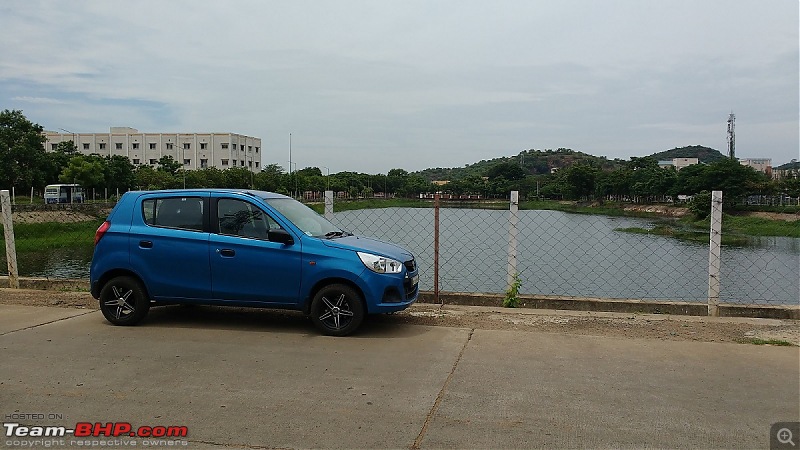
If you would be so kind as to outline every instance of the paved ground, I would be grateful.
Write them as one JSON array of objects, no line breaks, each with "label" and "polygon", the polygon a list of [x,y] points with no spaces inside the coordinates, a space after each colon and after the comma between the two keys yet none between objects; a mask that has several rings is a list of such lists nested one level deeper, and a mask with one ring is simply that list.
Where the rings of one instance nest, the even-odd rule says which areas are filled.
[{"label": "paved ground", "polygon": [[[800,352],[798,348],[678,339],[671,335],[640,337],[600,332],[602,323],[633,323],[629,317],[555,312],[513,313],[502,320],[504,310],[415,306],[405,315],[382,317],[367,324],[358,335],[344,339],[319,336],[309,321],[295,314],[253,310],[173,307],[154,309],[142,327],[111,327],[97,310],[83,308],[43,307],[0,304],[0,412],[4,421],[30,426],[73,425],[79,422],[129,422],[134,426],[187,426],[188,438],[159,442],[192,448],[401,448],[620,447],[769,448],[770,423],[800,419]],[[703,320],[652,317],[652,326],[680,330],[729,325],[737,330],[795,329],[798,324],[754,319]],[[45,447],[44,438],[6,436],[0,446],[24,445],[41,438],[36,447]],[[448,314],[451,326],[418,324]],[[572,329],[547,328],[572,321]],[[90,438],[96,446],[112,438]],[[581,334],[577,324],[593,331]],[[118,446],[131,446],[125,439]]]}]

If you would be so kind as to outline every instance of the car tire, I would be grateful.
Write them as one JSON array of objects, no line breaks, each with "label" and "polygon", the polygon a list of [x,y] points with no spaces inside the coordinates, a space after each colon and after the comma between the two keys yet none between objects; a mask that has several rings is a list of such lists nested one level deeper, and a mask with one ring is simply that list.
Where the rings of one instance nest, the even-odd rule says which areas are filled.
[{"label": "car tire", "polygon": [[323,334],[333,336],[345,336],[354,332],[363,322],[365,315],[364,303],[359,293],[349,286],[342,284],[331,284],[320,289],[313,298],[310,313],[311,318],[315,325]]},{"label": "car tire", "polygon": [[142,284],[139,280],[130,276],[120,276],[112,279],[104,285],[100,293],[99,303],[101,311],[106,319],[114,325],[129,326],[137,324],[147,315],[150,305],[150,301]]}]

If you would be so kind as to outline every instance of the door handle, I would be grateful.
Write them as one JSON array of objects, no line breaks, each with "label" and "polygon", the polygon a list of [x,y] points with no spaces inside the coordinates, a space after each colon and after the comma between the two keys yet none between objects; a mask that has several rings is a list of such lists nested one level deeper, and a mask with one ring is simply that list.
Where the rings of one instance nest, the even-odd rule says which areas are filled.
[{"label": "door handle", "polygon": [[235,251],[231,249],[217,249],[217,251],[221,256],[226,257],[231,257],[235,256]]},{"label": "door handle", "polygon": [[153,245],[152,241],[147,240],[143,240],[139,242],[139,247],[142,248],[146,248],[148,249],[153,247]]}]

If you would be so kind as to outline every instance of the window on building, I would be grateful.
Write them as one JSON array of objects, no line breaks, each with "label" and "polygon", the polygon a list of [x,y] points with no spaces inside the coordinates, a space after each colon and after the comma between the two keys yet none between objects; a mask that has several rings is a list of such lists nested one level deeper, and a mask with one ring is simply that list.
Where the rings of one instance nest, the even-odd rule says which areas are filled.
[{"label": "window on building", "polygon": [[149,143],[149,149],[153,150],[156,149],[156,143]]},{"label": "window on building", "polygon": [[183,161],[185,166],[187,166],[191,164],[191,159],[184,159]]},{"label": "window on building", "polygon": [[134,165],[139,165],[140,163],[140,159],[136,158],[132,160]]},{"label": "window on building", "polygon": [[233,143],[235,144],[232,144],[232,149],[235,150],[237,149],[237,144]]},{"label": "window on building", "polygon": [[246,161],[242,160],[241,159],[240,164],[243,168],[245,166],[245,162]]},{"label": "window on building", "polygon": [[229,144],[227,143],[221,143],[221,149],[227,149],[229,148]]},{"label": "window on building", "polygon": [[152,158],[149,160],[149,164],[151,165],[155,165],[157,164],[157,160]]},{"label": "window on building", "polygon": [[166,145],[166,149],[168,150],[172,150],[174,148],[174,144],[172,143],[167,143]]},{"label": "window on building", "polygon": [[208,166],[208,159],[201,159],[200,162],[200,167],[203,168],[207,168]]},{"label": "window on building", "polygon": [[57,148],[58,144],[51,144],[51,150],[53,151],[57,150]]},{"label": "window on building", "polygon": [[184,143],[183,146],[184,150],[190,150],[191,146],[191,144],[189,143]]},{"label": "window on building", "polygon": [[121,143],[115,143],[115,147],[117,150],[121,150],[123,148],[123,144]]},{"label": "window on building", "polygon": [[131,148],[135,149],[139,149],[139,143],[135,143],[131,144],[134,146]]},{"label": "window on building", "polygon": [[88,143],[83,143],[82,145],[84,150],[89,150],[90,146]]},{"label": "window on building", "polygon": [[100,143],[99,146],[100,150],[105,150],[106,148],[106,143]]},{"label": "window on building", "polygon": [[259,162],[255,162],[255,167],[258,168],[259,166]]},{"label": "window on building", "polygon": [[253,164],[253,161],[248,161],[248,167],[252,168]]},{"label": "window on building", "polygon": [[248,146],[248,152],[252,152],[253,148],[253,146]]},{"label": "window on building", "polygon": [[235,167],[237,165],[237,161],[236,160],[232,160],[232,166]]},{"label": "window on building", "polygon": [[201,143],[200,145],[200,149],[203,150],[207,149],[207,143]]},{"label": "window on building", "polygon": [[221,161],[221,165],[224,166],[228,166],[229,164],[229,160],[227,159],[222,159]]},{"label": "window on building", "polygon": [[259,148],[257,145],[255,148],[255,152],[258,153],[259,153]]}]

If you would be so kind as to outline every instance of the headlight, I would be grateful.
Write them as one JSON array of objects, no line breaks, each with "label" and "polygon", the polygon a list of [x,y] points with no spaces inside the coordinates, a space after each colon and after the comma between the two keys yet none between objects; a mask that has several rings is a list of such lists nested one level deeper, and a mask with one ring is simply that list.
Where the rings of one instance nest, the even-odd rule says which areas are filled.
[{"label": "headlight", "polygon": [[369,269],[377,273],[401,273],[403,265],[399,261],[389,258],[367,253],[357,252],[358,255],[364,265]]}]

